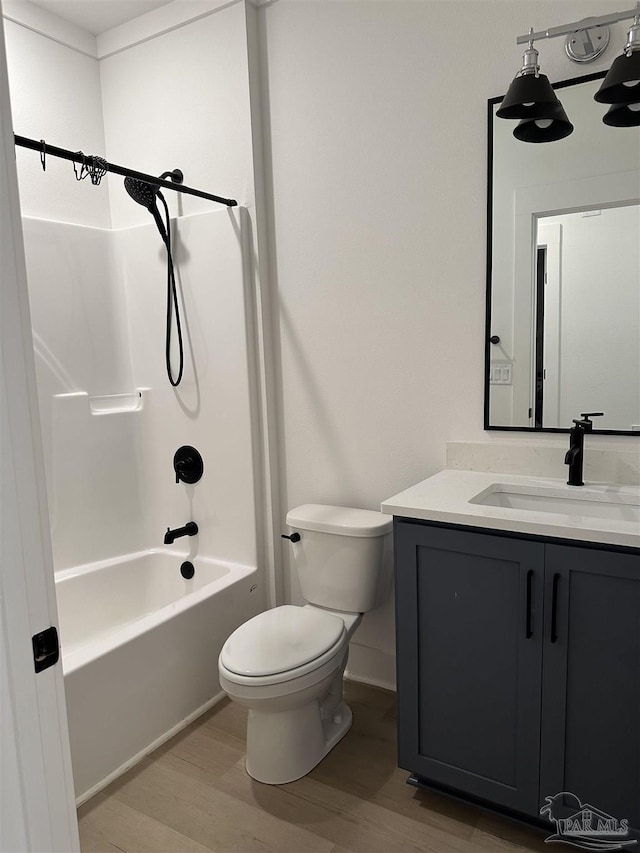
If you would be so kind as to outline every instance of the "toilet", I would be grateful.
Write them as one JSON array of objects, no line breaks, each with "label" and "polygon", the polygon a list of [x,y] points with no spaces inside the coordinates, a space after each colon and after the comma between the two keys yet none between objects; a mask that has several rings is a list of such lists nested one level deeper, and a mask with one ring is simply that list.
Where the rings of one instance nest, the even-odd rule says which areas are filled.
[{"label": "toilet", "polygon": [[373,511],[308,503],[288,512],[286,520],[293,533],[291,547],[305,605],[283,605],[255,616],[233,632],[224,645],[218,661],[220,684],[230,698],[248,709],[246,770],[252,778],[267,784],[283,784],[302,777],[312,770],[349,730],[353,714],[343,700],[343,674],[347,662],[349,643],[365,612],[380,606],[389,597],[392,572],[391,541],[392,517]]}]

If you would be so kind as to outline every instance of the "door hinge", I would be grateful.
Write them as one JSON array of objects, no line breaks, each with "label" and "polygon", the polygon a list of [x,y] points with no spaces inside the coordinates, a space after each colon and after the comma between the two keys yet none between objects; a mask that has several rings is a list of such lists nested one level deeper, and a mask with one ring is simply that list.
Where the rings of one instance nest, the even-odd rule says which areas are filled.
[{"label": "door hinge", "polygon": [[56,628],[53,626],[32,636],[32,643],[34,660],[35,672],[38,673],[57,663],[59,659],[59,646],[58,633]]}]

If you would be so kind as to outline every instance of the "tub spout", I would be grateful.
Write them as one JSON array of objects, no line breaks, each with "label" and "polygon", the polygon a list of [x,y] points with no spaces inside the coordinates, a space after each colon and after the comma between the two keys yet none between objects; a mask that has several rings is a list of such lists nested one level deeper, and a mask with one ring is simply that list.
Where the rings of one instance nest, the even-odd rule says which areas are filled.
[{"label": "tub spout", "polygon": [[198,525],[194,522],[189,522],[184,526],[179,528],[173,529],[168,528],[164,536],[164,545],[171,545],[178,538],[185,536],[192,536],[198,534]]}]

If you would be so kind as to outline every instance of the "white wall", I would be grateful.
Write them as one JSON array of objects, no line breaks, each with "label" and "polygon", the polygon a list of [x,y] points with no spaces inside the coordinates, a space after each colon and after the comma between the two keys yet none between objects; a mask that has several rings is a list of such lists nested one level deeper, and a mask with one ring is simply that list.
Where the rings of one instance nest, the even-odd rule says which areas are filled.
[{"label": "white wall", "polygon": [[[5,18],[7,51],[14,130],[16,134],[36,139],[44,139],[50,144],[104,157],[105,146],[98,60]],[[100,187],[93,187],[88,179],[78,182],[74,179],[73,163],[49,157],[46,163],[46,173],[42,172],[38,153],[27,149],[16,148],[22,214],[31,216],[102,227],[109,227],[108,187],[104,180]]]},{"label": "white wall", "polygon": [[[213,12],[208,16],[102,59],[100,65],[106,142],[111,160],[154,174],[178,167],[183,170],[185,184],[225,197],[233,197],[243,204],[253,201],[253,178],[246,28],[244,3],[237,2]],[[122,227],[147,222],[148,214],[122,191],[122,179],[111,175],[111,213],[114,227]],[[179,197],[183,214],[214,210],[211,202],[186,195]],[[178,209],[176,197],[167,192],[173,210]]]},{"label": "white wall", "polygon": [[[503,93],[520,66],[522,53],[514,38],[532,26],[540,29],[601,12],[620,4],[582,0],[562,2],[456,2],[344,2],[280,0],[261,9],[268,156],[273,187],[273,240],[282,358],[280,382],[282,426],[283,489],[282,510],[310,500],[378,509],[380,501],[444,467],[447,439],[493,439],[482,429],[483,397],[486,193],[486,99]],[[393,613],[390,609],[366,618],[355,639],[350,667],[353,674],[383,681],[392,680]],[[585,73],[567,60],[561,40],[540,47],[545,71],[553,81]],[[299,601],[297,584],[289,569],[286,586],[289,597]]]}]

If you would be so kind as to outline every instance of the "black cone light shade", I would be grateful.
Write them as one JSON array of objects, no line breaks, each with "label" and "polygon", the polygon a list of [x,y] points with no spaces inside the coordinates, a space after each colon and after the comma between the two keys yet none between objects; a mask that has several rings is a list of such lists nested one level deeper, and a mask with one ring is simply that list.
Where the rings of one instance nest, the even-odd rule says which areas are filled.
[{"label": "black cone light shade", "polygon": [[629,56],[625,55],[619,56],[613,63],[600,88],[594,97],[597,102],[609,104],[624,104],[636,101],[640,102],[640,50],[635,50]]},{"label": "black cone light shade", "polygon": [[559,101],[552,114],[544,118],[532,119],[522,119],[513,132],[514,137],[520,141],[532,143],[545,143],[565,138],[573,132],[574,128]]},{"label": "black cone light shade", "polygon": [[[606,125],[614,127],[636,127],[640,126],[640,102],[632,104],[619,104],[611,106],[603,118],[603,121]],[[640,99],[640,92],[637,97]]]},{"label": "black cone light shade", "polygon": [[496,114],[498,118],[517,119],[542,119],[551,118],[554,110],[561,105],[547,77],[543,75],[531,73],[514,78]]},{"label": "black cone light shade", "polygon": [[539,73],[538,54],[530,41],[529,48],[524,52],[522,69],[512,82],[496,114],[498,118],[517,119],[521,120],[514,132],[514,136],[521,141],[541,143],[561,139],[569,135],[574,129],[554,91],[547,77]]},{"label": "black cone light shade", "polygon": [[629,30],[624,53],[615,60],[594,97],[597,102],[608,104],[628,104],[640,102],[640,25],[637,18],[635,23]]}]

